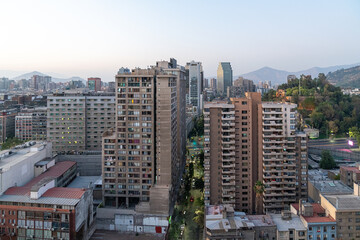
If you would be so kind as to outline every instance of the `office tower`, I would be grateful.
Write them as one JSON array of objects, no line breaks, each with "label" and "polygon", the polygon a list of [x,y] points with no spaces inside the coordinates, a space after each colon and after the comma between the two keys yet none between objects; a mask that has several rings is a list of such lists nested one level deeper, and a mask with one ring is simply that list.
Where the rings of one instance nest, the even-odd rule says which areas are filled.
[{"label": "office tower", "polygon": [[296,133],[296,104],[265,102],[261,106],[261,111],[259,116],[263,119],[259,125],[259,146],[261,150],[259,152],[259,172],[264,172],[261,176],[265,189],[263,196],[263,202],[264,212],[279,212],[284,209],[289,209],[289,204],[298,202],[301,198],[307,198],[307,142],[306,133]]},{"label": "office tower", "polygon": [[230,63],[231,62],[220,62],[218,67],[217,74],[217,89],[220,93],[225,94],[226,94],[227,90],[228,87],[232,86],[233,80],[233,76],[232,69]]},{"label": "office tower", "polygon": [[47,101],[47,140],[53,142],[53,152],[70,152],[72,151],[79,152],[87,150],[101,150],[102,144],[102,133],[115,126],[115,98],[114,93],[59,93],[48,96]]},{"label": "office tower", "polygon": [[145,69],[134,69],[130,72],[126,71],[119,71],[116,80],[117,93],[116,100],[116,130],[104,133],[103,138],[103,193],[105,206],[118,208],[125,207],[135,208],[140,211],[155,213],[169,214],[174,203],[176,187],[179,183],[181,176],[179,169],[179,153],[178,139],[183,139],[180,134],[178,114],[185,111],[177,107],[186,108],[177,101],[184,99],[177,96],[178,92],[184,94],[183,90],[178,91],[177,85],[184,86],[185,82],[182,78],[185,71],[176,69],[176,61],[171,58],[170,62],[158,62],[156,67]]},{"label": "office tower", "polygon": [[204,164],[205,170],[205,205],[222,204],[233,204],[236,210],[252,214],[255,210],[255,195],[253,187],[258,178],[258,139],[257,135],[258,131],[258,105],[261,104],[261,95],[258,93],[246,93],[245,98],[231,98],[231,104],[219,103],[206,103],[204,109],[204,126],[205,144],[204,148],[205,156]]},{"label": "office tower", "polygon": [[0,113],[0,143],[1,143],[5,142],[7,138],[11,138],[15,136],[15,118],[18,112],[18,110],[16,109],[9,109],[7,110],[2,110]]},{"label": "office tower", "polygon": [[47,140],[47,107],[39,107],[38,108],[28,109],[24,109],[20,112],[18,114],[15,118],[15,137],[19,139],[24,141],[33,140]]},{"label": "office tower", "polygon": [[186,68],[188,69],[189,79],[189,103],[194,107],[194,111],[198,114],[202,113],[201,112],[200,105],[200,94],[202,93],[203,85],[202,87],[203,79],[203,73],[202,66],[201,62],[190,61],[192,62],[188,63],[187,62]]},{"label": "office tower", "polygon": [[90,91],[96,91],[94,92],[101,91],[101,78],[88,78],[87,87],[88,87]]}]

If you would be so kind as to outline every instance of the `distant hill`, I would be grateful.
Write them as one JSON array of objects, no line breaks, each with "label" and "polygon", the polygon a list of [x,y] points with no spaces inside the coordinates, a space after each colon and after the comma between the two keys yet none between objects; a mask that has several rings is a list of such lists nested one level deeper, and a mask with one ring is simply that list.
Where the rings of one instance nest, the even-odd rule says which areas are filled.
[{"label": "distant hill", "polygon": [[[248,79],[252,80],[256,82],[263,81],[261,82],[270,81],[273,85],[277,84],[281,84],[286,82],[287,80],[287,76],[290,75],[295,75],[298,77],[303,74],[306,75],[311,75],[312,77],[316,77],[320,73],[328,74],[329,72],[333,72],[340,69],[350,68],[356,66],[360,65],[360,63],[357,64],[345,65],[332,66],[328,67],[315,67],[305,70],[303,70],[295,72],[290,72],[282,70],[280,70],[268,67],[264,67],[255,71],[240,75],[241,76],[247,79]],[[237,77],[239,76],[235,76],[235,80]]]},{"label": "distant hill", "polygon": [[[46,76],[50,76],[52,75],[45,74],[37,71],[33,71],[33,72],[23,74],[19,76],[11,78],[13,80],[30,79],[33,75]],[[79,77],[64,78],[60,78],[52,77],[52,81],[55,82],[67,82],[73,80],[77,81],[80,80],[84,82],[85,82],[85,80]]]},{"label": "distant hill", "polygon": [[332,72],[330,72],[327,76],[327,80],[332,83],[338,86],[343,87],[351,87],[360,88],[360,65],[355,67],[344,69],[340,69],[336,71]]}]

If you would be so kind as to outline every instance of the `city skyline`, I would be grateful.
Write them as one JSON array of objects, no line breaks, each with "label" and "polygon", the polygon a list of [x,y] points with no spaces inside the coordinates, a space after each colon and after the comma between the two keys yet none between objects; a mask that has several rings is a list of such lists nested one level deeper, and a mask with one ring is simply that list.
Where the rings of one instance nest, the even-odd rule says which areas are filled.
[{"label": "city skyline", "polygon": [[162,1],[156,3],[143,1],[140,3],[108,1],[66,1],[58,2],[36,1],[11,1],[1,3],[0,28],[5,36],[0,41],[0,71],[17,71],[19,76],[23,72],[38,71],[46,73],[58,73],[66,77],[79,76],[85,79],[89,77],[101,77],[105,82],[113,81],[117,70],[121,67],[147,67],[148,62],[176,57],[181,64],[193,60],[203,62],[205,77],[216,76],[217,63],[228,61],[232,63],[234,76],[252,71],[265,66],[292,71],[318,66],[318,67],[355,63],[360,61],[357,55],[359,51],[360,30],[356,27],[360,22],[360,3],[356,1],[339,2],[335,1],[308,1],[299,3],[283,1],[269,2],[263,1],[254,3],[229,1],[225,3],[211,1],[206,3],[185,1],[180,4]]}]

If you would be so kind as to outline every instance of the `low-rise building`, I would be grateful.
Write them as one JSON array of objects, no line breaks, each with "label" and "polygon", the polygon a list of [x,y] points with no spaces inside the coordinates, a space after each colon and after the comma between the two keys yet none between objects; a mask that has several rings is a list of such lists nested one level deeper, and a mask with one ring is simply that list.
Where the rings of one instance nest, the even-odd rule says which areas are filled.
[{"label": "low-rise building", "polygon": [[276,238],[276,224],[274,223],[269,215],[247,215],[243,212],[236,212],[231,205],[210,205],[205,207],[205,239],[210,240],[217,239],[215,240],[228,239],[256,239],[271,240]]},{"label": "low-rise building", "polygon": [[346,195],[335,194],[333,195],[325,194],[321,195],[321,206],[326,209],[326,213],[330,216],[335,219],[337,225],[337,229],[336,233],[338,239],[355,239],[360,238],[360,199],[359,194],[358,187],[354,187],[354,193],[356,194]]},{"label": "low-rise building", "polygon": [[83,188],[65,188],[68,184],[76,175],[76,162],[61,162],[50,168],[46,171],[23,186],[9,188],[0,198],[0,220],[1,224],[0,231],[2,235],[7,239],[13,239],[13,236],[20,240],[31,239],[62,239],[66,240],[79,239],[89,239],[88,231],[92,226],[93,220],[92,195],[90,190]]},{"label": "low-rise building", "polygon": [[316,203],[304,203],[299,200],[299,204],[291,204],[291,212],[299,216],[304,225],[307,229],[307,239],[319,239],[336,240],[336,223],[335,219],[330,216],[326,216],[325,210],[320,204]]},{"label": "low-rise building", "polygon": [[360,181],[360,172],[359,167],[351,166],[340,166],[340,178],[341,182],[352,188],[354,183],[356,183]]},{"label": "low-rise building", "polygon": [[293,239],[294,240],[306,240],[307,238],[307,230],[300,218],[300,217],[290,212],[290,211],[285,210],[280,214],[270,214],[271,217],[277,227],[277,240]]},{"label": "low-rise building", "polygon": [[321,194],[324,195],[324,194],[331,195],[335,195],[339,194],[344,195],[350,195],[354,192],[351,188],[340,181],[328,180],[309,180],[308,183],[308,195],[309,199],[315,202],[320,203],[321,198]]},{"label": "low-rise building", "polygon": [[21,186],[31,180],[35,175],[34,165],[38,162],[45,159],[52,157],[51,148],[51,143],[30,142],[15,147],[12,149],[0,151],[0,195],[9,188],[15,186]]}]

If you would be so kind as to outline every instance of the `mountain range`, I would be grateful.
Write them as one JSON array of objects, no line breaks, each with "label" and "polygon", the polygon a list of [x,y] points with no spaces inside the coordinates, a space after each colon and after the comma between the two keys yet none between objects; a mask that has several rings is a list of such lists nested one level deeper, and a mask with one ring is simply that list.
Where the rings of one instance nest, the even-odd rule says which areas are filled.
[{"label": "mountain range", "polygon": [[[31,79],[32,75],[47,76],[51,76],[51,74],[45,74],[37,71],[33,71],[33,72],[26,73],[16,77],[10,78],[12,80]],[[64,78],[60,78],[52,77],[52,81],[55,82],[67,82],[72,80],[76,81],[80,80],[84,82],[85,82],[85,80],[79,77]]]},{"label": "mountain range", "polygon": [[340,69],[336,71],[332,72],[327,75],[327,79],[329,82],[341,87],[345,87],[360,88],[360,65],[355,67],[344,69]]},{"label": "mountain range", "polygon": [[329,72],[333,72],[337,70],[349,68],[353,67],[358,66],[360,65],[360,63],[356,63],[358,64],[345,65],[341,65],[326,67],[315,67],[308,69],[295,72],[291,72],[282,70],[278,70],[273,68],[268,67],[264,67],[255,71],[254,71],[234,77],[235,80],[236,78],[240,76],[254,81],[255,82],[263,81],[261,82],[270,81],[271,81],[272,85],[285,83],[287,80],[287,76],[290,75],[295,75],[298,77],[303,74],[306,75],[310,75],[313,77],[317,77],[319,73],[324,73],[326,76]]}]

